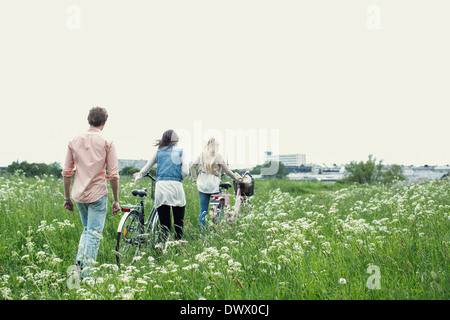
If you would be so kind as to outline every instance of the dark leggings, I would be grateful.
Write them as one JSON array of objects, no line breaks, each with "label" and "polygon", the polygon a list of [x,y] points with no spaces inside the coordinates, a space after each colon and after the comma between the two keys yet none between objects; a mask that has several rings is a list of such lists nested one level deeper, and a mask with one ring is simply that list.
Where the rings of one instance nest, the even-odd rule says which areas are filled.
[{"label": "dark leggings", "polygon": [[166,205],[162,205],[157,208],[162,231],[159,237],[159,242],[164,241],[168,239],[169,232],[171,231],[171,221],[170,210],[172,207],[174,222],[174,227],[176,235],[176,240],[180,240],[183,235],[183,226],[185,211],[185,207],[173,207]]}]

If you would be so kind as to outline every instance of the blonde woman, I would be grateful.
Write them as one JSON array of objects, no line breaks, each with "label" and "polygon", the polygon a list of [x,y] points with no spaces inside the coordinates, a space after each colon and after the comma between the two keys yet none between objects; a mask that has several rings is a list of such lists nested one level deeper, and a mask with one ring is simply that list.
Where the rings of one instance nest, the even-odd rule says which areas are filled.
[{"label": "blonde woman", "polygon": [[[223,159],[222,155],[218,152],[219,148],[219,144],[213,136],[205,145],[202,152],[190,166],[192,179],[197,185],[199,194],[200,204],[199,222],[201,232],[206,230],[206,217],[208,210],[211,195],[219,192],[219,186],[222,173],[222,170],[233,179],[237,181],[241,178],[241,176],[232,172]],[[198,175],[196,170],[199,166]]]}]

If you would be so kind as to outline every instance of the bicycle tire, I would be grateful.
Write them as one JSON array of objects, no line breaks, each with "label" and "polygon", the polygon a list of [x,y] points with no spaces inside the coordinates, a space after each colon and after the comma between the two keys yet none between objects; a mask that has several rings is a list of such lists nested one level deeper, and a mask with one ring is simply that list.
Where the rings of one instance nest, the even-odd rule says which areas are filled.
[{"label": "bicycle tire", "polygon": [[148,223],[146,230],[146,233],[150,236],[148,237],[151,248],[154,248],[157,243],[158,243],[159,239],[161,226],[160,225],[159,216],[156,208],[153,208],[149,216]]},{"label": "bicycle tire", "polygon": [[116,260],[118,267],[122,263],[125,265],[131,265],[134,263],[135,257],[139,252],[142,243],[138,236],[142,233],[142,225],[140,222],[139,211],[133,210],[122,218],[117,231],[116,250]]},{"label": "bicycle tire", "polygon": [[245,205],[245,201],[246,197],[241,193],[241,189],[239,187],[236,191],[236,195],[234,207],[234,213],[236,216],[235,218],[237,219],[238,214],[242,214],[242,210]]}]

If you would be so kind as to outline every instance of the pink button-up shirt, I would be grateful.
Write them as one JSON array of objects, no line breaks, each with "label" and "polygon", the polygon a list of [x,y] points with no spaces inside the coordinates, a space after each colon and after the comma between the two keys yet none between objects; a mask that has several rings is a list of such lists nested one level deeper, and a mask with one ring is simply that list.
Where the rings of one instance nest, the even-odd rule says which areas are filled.
[{"label": "pink button-up shirt", "polygon": [[[118,169],[118,161],[115,146],[112,141],[105,139],[101,134],[102,131],[92,126],[88,131],[76,137],[69,142],[64,167],[61,174],[65,177],[73,177],[73,168],[76,168],[75,180],[72,187],[72,197],[74,201],[81,203],[89,203],[94,202],[108,193],[106,183],[106,179],[119,178]],[[105,166],[108,172],[106,176]]]}]

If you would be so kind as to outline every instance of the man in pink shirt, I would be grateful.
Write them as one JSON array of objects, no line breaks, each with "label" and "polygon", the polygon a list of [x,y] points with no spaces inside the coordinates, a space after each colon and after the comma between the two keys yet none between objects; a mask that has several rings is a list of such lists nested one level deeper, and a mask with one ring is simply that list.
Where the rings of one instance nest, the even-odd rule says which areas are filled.
[{"label": "man in pink shirt", "polygon": [[[84,229],[81,236],[76,259],[76,263],[83,271],[83,276],[89,276],[88,269],[96,259],[107,211],[107,196],[108,192],[105,180],[109,179],[113,195],[112,216],[116,215],[120,208],[118,194],[119,185],[118,162],[115,146],[113,142],[104,138],[101,133],[108,117],[107,111],[103,108],[95,107],[89,111],[88,120],[90,127],[88,131],[79,135],[69,142],[64,167],[62,171],[65,198],[63,207],[70,211],[74,210],[73,198],[77,205]],[[76,168],[75,179],[72,188],[72,198],[70,197],[70,186],[74,168]]]}]

